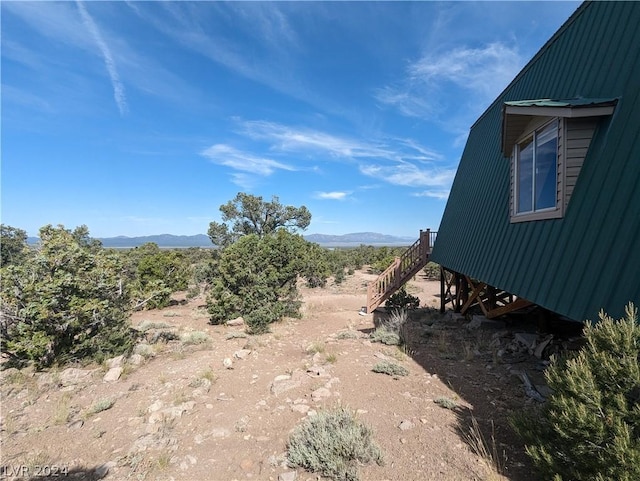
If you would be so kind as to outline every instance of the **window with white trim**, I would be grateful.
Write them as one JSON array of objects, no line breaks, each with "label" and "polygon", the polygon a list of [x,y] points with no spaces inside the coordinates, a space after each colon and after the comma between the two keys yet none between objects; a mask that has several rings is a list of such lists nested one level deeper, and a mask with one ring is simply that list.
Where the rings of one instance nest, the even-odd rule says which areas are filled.
[{"label": "window with white trim", "polygon": [[510,176],[510,222],[514,223],[562,218],[569,204],[592,138],[602,118],[613,114],[619,99],[590,99],[574,98],[561,100],[544,99],[512,101],[505,102],[503,109],[502,152],[511,161]]},{"label": "window with white trim", "polygon": [[515,215],[529,214],[557,208],[558,144],[558,119],[554,120],[534,131],[516,144],[514,148],[515,180],[514,184],[515,192]]}]

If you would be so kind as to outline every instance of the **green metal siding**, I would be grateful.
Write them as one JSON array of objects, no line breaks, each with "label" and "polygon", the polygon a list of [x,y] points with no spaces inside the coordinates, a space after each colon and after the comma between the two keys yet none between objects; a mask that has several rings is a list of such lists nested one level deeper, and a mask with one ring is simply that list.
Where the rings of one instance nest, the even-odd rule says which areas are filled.
[{"label": "green metal siding", "polygon": [[[640,307],[640,60],[640,2],[597,2],[583,4],[522,71],[472,127],[452,188],[432,255],[433,260],[446,267],[517,295],[574,320],[596,319],[601,308],[618,318],[630,300]],[[509,223],[510,162],[501,152],[502,109],[504,102],[537,99],[568,99],[573,98],[619,98],[614,115],[600,119],[563,219]]]}]

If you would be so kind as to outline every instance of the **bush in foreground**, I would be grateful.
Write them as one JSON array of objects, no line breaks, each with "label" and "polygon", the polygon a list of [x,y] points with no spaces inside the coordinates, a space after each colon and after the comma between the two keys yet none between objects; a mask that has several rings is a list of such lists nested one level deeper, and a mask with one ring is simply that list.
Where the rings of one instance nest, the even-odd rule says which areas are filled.
[{"label": "bush in foreground", "polygon": [[329,410],[321,411],[316,415],[305,419],[295,429],[289,440],[287,450],[288,462],[293,467],[300,467],[320,474],[325,477],[341,481],[356,481],[358,477],[357,468],[359,464],[367,464],[375,461],[379,466],[383,464],[382,452],[372,439],[373,434],[371,429],[357,420],[353,412],[341,407]]},{"label": "bush in foreground", "polygon": [[526,450],[546,479],[565,480],[609,480],[630,481],[640,479],[640,327],[637,321],[637,310],[629,303],[625,318],[615,321],[601,311],[598,324],[587,323],[584,332],[586,346],[572,359],[553,360],[545,375],[553,393],[540,411],[514,418],[513,425],[526,442]]},{"label": "bush in foreground", "polygon": [[100,361],[104,358],[120,354],[131,348],[134,340],[133,332],[128,323],[130,298],[122,280],[122,266],[117,256],[107,252],[88,236],[88,230],[83,226],[71,231],[62,227],[45,226],[40,231],[40,248],[29,253],[21,263],[2,267],[0,331],[0,347],[3,354],[15,362],[34,361],[38,367],[90,358]]}]

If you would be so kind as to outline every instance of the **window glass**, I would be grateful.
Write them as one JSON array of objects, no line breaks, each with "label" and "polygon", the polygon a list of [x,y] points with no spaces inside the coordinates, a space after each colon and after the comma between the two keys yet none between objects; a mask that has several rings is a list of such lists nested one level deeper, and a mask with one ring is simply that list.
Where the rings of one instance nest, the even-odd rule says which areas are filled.
[{"label": "window glass", "polygon": [[556,203],[557,175],[557,123],[553,122],[536,134],[535,171],[535,178],[534,182],[535,190],[535,202],[534,209],[538,210],[555,207]]},{"label": "window glass", "polygon": [[533,137],[531,137],[518,145],[516,173],[517,171],[517,200],[516,213],[529,212],[533,210],[533,158],[534,148]]},{"label": "window glass", "polygon": [[530,213],[546,209],[554,208],[556,204],[557,192],[558,132],[558,121],[556,120],[535,132],[516,146],[516,163],[515,168],[516,174],[516,214]]}]

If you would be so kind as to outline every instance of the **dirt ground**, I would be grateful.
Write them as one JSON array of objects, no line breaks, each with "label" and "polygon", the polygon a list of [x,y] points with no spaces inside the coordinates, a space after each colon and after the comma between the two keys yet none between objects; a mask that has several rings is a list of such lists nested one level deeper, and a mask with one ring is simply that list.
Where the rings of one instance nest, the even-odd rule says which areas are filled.
[{"label": "dirt ground", "polygon": [[[400,348],[372,342],[369,336],[380,316],[358,314],[366,299],[366,284],[376,276],[358,270],[339,287],[330,282],[324,289],[301,288],[304,317],[275,324],[270,334],[244,337],[242,327],[209,325],[203,296],[160,310],[134,313],[132,324],[147,327],[147,342],[139,345],[131,359],[98,366],[81,366],[42,372],[2,370],[1,479],[213,480],[320,480],[316,474],[287,467],[285,457],[288,435],[302,419],[330,406],[345,405],[374,430],[374,437],[384,454],[385,466],[372,465],[360,467],[360,480],[535,480],[532,469],[508,422],[508,415],[531,404],[514,369],[535,368],[535,358],[517,359],[497,358],[496,349],[514,337],[512,329],[493,328],[467,329],[467,320],[455,315],[437,316],[432,308],[412,312],[407,346]],[[491,450],[494,445],[501,465],[501,474],[473,449],[467,437],[474,417]],[[408,292],[418,296],[423,307],[439,307],[439,283],[419,276],[408,284]],[[406,368],[410,375],[396,378],[371,371],[380,360],[390,360]]]}]

